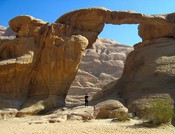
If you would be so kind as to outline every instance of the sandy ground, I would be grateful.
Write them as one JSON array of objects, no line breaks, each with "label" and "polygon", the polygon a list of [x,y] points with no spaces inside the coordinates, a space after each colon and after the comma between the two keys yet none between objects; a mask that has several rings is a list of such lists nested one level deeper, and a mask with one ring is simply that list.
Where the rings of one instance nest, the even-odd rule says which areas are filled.
[{"label": "sandy ground", "polygon": [[133,120],[125,122],[112,122],[108,119],[104,120],[92,120],[87,122],[79,121],[67,121],[59,123],[60,122],[55,123],[41,122],[35,122],[36,119],[37,121],[37,117],[27,117],[23,118],[16,118],[4,120],[0,120],[0,134],[175,134],[175,127],[171,126],[163,126],[156,128],[148,128],[138,124],[141,122],[137,120]]}]

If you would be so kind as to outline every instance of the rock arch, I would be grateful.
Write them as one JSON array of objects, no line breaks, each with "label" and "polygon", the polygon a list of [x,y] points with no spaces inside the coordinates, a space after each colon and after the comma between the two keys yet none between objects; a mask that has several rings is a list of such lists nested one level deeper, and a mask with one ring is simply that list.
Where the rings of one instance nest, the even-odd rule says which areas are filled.
[{"label": "rock arch", "polygon": [[[1,102],[0,108],[12,108],[17,109],[17,116],[32,115],[47,111],[58,106],[64,106],[64,101],[68,90],[76,74],[83,50],[90,47],[95,41],[99,33],[103,30],[104,24],[139,24],[139,36],[142,38],[143,42],[134,46],[135,50],[151,44],[149,41],[161,38],[175,38],[175,17],[175,13],[164,15],[146,15],[139,13],[128,11],[112,11],[102,8],[90,8],[88,9],[81,9],[66,14],[62,16],[52,24],[47,23],[30,16],[19,16],[12,19],[9,23],[10,27],[17,33],[17,38],[11,41],[5,40],[0,41],[0,84],[0,94]],[[125,72],[127,72],[127,67],[125,67]]]},{"label": "rock arch", "polygon": [[111,11],[107,9],[103,8],[91,8],[89,9],[82,9],[71,12],[64,15],[57,19],[55,23],[59,23],[69,25],[71,25],[73,28],[78,29],[83,31],[88,31],[92,32],[91,37],[89,34],[85,34],[86,32],[83,34],[89,41],[89,45],[87,46],[91,47],[91,46],[96,39],[99,33],[103,30],[104,24],[116,24],[114,25],[123,24],[139,24],[138,33],[140,37],[141,37],[143,41],[148,40],[165,37],[174,37],[174,25],[175,21],[174,17],[174,13],[170,14],[160,15],[147,15],[139,13],[132,11]]}]

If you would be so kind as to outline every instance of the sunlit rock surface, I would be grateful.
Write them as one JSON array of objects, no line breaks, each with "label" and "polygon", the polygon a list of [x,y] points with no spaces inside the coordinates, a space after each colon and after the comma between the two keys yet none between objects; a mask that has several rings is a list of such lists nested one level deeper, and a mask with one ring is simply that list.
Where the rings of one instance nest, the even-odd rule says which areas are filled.
[{"label": "sunlit rock surface", "polygon": [[99,39],[94,43],[92,48],[85,51],[85,55],[82,59],[80,65],[77,75],[69,90],[68,95],[66,99],[67,103],[67,105],[79,105],[84,103],[84,98],[85,94],[89,94],[89,101],[94,94],[104,88],[104,86],[114,81],[114,80],[118,80],[121,76],[123,71],[124,64],[127,56],[129,52],[133,50],[133,47],[117,43],[117,42],[112,40],[99,38]]},{"label": "sunlit rock surface", "polygon": [[[100,92],[100,97],[104,99],[106,94],[106,96],[110,97],[109,92],[116,98],[123,98],[126,103],[128,104],[145,94],[164,93],[169,93],[174,100],[174,76],[174,59],[175,53],[174,49],[175,25],[174,13],[162,15],[147,15],[130,11],[112,11],[102,8],[91,8],[87,9],[81,9],[66,14],[57,19],[55,23],[51,24],[35,18],[31,16],[18,16],[9,21],[10,28],[16,33],[14,41],[4,38],[0,40],[0,99],[1,101],[0,108],[11,109],[17,110],[17,116],[33,115],[45,112],[56,107],[65,105],[65,99],[69,89],[76,75],[83,52],[87,48],[91,48],[105,24],[139,24],[138,33],[142,40],[142,42],[134,46],[135,50],[130,53],[126,61],[123,75],[117,84],[109,85],[104,90]],[[108,77],[108,73],[100,73],[99,70],[94,73],[94,81]],[[105,68],[110,67],[118,63],[107,61],[104,62]],[[102,63],[99,59],[93,61],[92,67]],[[8,33],[2,32],[6,29],[1,28],[1,36],[8,35]],[[94,83],[88,82],[84,84],[93,86]],[[103,58],[106,59],[105,55],[102,51]],[[110,91],[106,89],[112,87]],[[99,94],[94,97],[99,98]],[[79,72],[83,74],[83,70]],[[77,84],[81,86],[81,82]]]}]

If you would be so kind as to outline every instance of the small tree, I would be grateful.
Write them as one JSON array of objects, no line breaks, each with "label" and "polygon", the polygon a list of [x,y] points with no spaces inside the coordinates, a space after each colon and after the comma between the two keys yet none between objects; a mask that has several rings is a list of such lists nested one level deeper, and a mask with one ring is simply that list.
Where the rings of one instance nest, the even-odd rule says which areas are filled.
[{"label": "small tree", "polygon": [[156,99],[155,99],[149,102],[150,104],[148,108],[147,106],[145,113],[143,117],[145,119],[150,123],[155,126],[158,125],[163,124],[170,123],[172,119],[174,116],[174,112],[173,108],[172,99],[170,98],[162,99],[158,98]]}]

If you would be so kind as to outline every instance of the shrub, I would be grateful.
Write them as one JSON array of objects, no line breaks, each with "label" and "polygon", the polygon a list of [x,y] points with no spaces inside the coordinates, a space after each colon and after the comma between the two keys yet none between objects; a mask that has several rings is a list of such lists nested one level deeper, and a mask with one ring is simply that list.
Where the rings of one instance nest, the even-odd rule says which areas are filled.
[{"label": "shrub", "polygon": [[173,106],[171,98],[161,99],[157,99],[159,98],[152,100],[147,108],[143,118],[147,120],[150,123],[155,126],[158,125],[163,124],[170,123],[172,118],[174,117],[174,113]]},{"label": "shrub", "polygon": [[129,118],[128,114],[124,113],[116,113],[116,117],[118,120],[119,121],[128,121],[129,119]]}]

